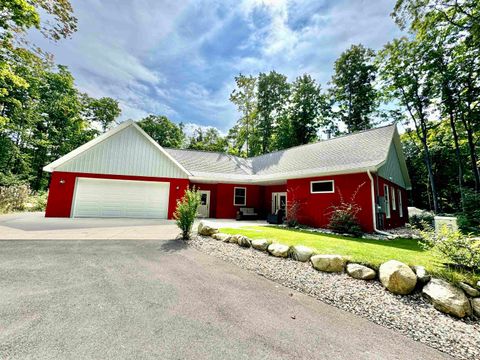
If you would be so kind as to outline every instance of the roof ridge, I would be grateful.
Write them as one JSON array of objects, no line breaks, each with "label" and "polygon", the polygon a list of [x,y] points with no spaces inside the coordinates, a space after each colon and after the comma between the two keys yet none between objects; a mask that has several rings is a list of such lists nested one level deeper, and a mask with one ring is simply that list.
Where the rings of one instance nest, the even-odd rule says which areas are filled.
[{"label": "roof ridge", "polygon": [[305,147],[315,145],[317,144],[340,139],[355,135],[364,133],[390,127],[396,126],[396,121],[395,123],[381,126],[374,128],[361,130],[353,133],[349,133],[328,139],[318,141],[311,143],[299,145],[294,146],[280,150],[278,150],[271,152],[247,158],[245,159],[253,159],[285,151],[297,148]]}]

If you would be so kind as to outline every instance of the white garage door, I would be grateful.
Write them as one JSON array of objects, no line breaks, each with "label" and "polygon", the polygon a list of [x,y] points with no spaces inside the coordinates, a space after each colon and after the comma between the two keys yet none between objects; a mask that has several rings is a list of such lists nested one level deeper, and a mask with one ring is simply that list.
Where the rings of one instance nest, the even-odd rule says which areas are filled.
[{"label": "white garage door", "polygon": [[134,181],[86,178],[77,178],[77,179],[72,217],[115,217],[138,218],[167,218],[169,194],[169,183],[156,182]]}]

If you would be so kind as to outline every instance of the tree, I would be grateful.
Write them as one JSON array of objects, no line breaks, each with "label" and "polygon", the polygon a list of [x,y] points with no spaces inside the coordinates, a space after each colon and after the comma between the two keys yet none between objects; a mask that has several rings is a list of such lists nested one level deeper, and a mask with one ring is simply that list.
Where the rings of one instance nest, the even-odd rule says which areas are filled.
[{"label": "tree", "polygon": [[[321,93],[320,87],[309,75],[306,74],[296,79],[292,86],[291,104],[289,108],[291,128],[291,134],[293,137],[293,145],[300,145],[309,143],[316,140],[319,127],[319,118],[325,108],[326,103]],[[277,138],[284,135],[281,133],[277,133]]]},{"label": "tree", "polygon": [[394,41],[386,45],[379,55],[380,73],[385,86],[385,91],[387,95],[393,101],[397,100],[400,106],[406,109],[410,121],[414,126],[416,135],[421,141],[425,165],[427,169],[434,211],[439,213],[438,195],[436,189],[431,160],[430,150],[428,142],[429,133],[432,127],[430,116],[434,109],[434,90],[432,78],[429,75],[429,64],[428,59],[424,55],[426,51],[425,44],[403,38],[394,40]]},{"label": "tree", "polygon": [[251,156],[259,152],[259,145],[257,140],[256,142],[256,128],[257,106],[257,79],[251,75],[247,76],[240,74],[234,78],[235,80],[237,88],[233,90],[230,96],[230,101],[234,103],[242,116],[238,121],[235,130],[230,135],[230,137],[235,143],[234,147],[240,150],[245,144],[246,150],[246,155]]},{"label": "tree", "polygon": [[224,152],[227,150],[228,144],[226,139],[220,135],[219,131],[216,128],[210,127],[206,129],[200,128],[195,129],[193,135],[190,137],[188,147],[190,149],[206,151],[220,152]]},{"label": "tree", "polygon": [[183,124],[178,125],[169,120],[166,116],[150,115],[138,122],[138,125],[162,147],[173,148],[179,148],[182,146],[185,139],[185,135],[183,129]]},{"label": "tree", "polygon": [[87,94],[82,94],[82,101],[84,104],[85,112],[84,116],[88,118],[92,122],[96,122],[100,125],[103,132],[109,129],[121,113],[118,101],[109,97],[105,97],[97,99],[89,97]]},{"label": "tree", "polygon": [[331,81],[332,86],[331,93],[335,103],[339,107],[336,116],[340,121],[345,123],[349,132],[353,132],[370,128],[374,125],[371,117],[378,105],[378,95],[374,85],[377,69],[373,62],[375,54],[372,50],[364,47],[361,45],[352,45],[349,49],[342,53],[335,63],[334,70],[334,74]]},{"label": "tree", "polygon": [[259,139],[261,144],[260,154],[264,154],[272,150],[274,130],[278,119],[286,109],[286,105],[289,97],[290,89],[286,76],[273,71],[267,74],[261,72],[258,77],[258,124],[257,126]]}]

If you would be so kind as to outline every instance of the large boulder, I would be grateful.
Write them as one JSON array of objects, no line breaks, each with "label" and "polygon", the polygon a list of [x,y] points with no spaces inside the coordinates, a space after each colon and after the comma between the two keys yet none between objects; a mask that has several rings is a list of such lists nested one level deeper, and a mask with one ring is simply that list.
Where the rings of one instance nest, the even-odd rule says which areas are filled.
[{"label": "large boulder", "polygon": [[479,297],[480,295],[480,291],[476,289],[468,284],[463,282],[460,282],[458,285],[466,294],[472,297]]},{"label": "large boulder", "polygon": [[265,239],[254,239],[256,240],[252,240],[251,244],[253,248],[258,249],[256,250],[266,251],[271,243],[267,240]]},{"label": "large boulder", "polygon": [[208,236],[210,236],[218,232],[218,229],[202,221],[201,221],[198,226],[198,227],[197,231],[199,235]]},{"label": "large boulder", "polygon": [[231,235],[223,233],[214,233],[211,237],[216,240],[222,241],[224,242],[228,242],[231,236]]},{"label": "large boulder", "polygon": [[417,277],[410,267],[403,263],[396,260],[390,260],[380,266],[379,271],[379,277],[382,284],[391,292],[395,294],[405,295],[411,293],[414,289],[416,285],[417,281]]},{"label": "large boulder", "polygon": [[471,305],[474,313],[477,317],[480,317],[480,298],[473,298],[469,301],[471,301]]},{"label": "large boulder", "polygon": [[251,245],[251,241],[248,237],[244,236],[241,236],[237,238],[237,244],[242,247],[250,247]]},{"label": "large boulder", "polygon": [[313,254],[313,250],[310,248],[305,246],[299,245],[295,245],[290,248],[290,257],[295,260],[303,262],[305,262],[309,260]]},{"label": "large boulder", "polygon": [[422,290],[423,295],[430,301],[436,309],[442,312],[461,318],[472,314],[472,309],[469,300],[462,290],[443,280],[439,279],[432,279]]},{"label": "large boulder", "polygon": [[412,268],[415,273],[416,274],[418,283],[423,286],[431,280],[431,277],[427,272],[424,266],[413,266]]},{"label": "large boulder", "polygon": [[274,244],[269,245],[267,249],[270,254],[277,257],[281,257],[286,258],[288,255],[289,250],[289,246],[281,244],[274,243]]},{"label": "large boulder", "polygon": [[230,243],[234,243],[237,244],[239,239],[242,237],[243,237],[243,235],[235,234],[237,235],[233,235],[229,238],[228,242]]},{"label": "large boulder", "polygon": [[363,265],[353,263],[349,263],[346,268],[347,273],[352,277],[356,279],[367,280],[371,280],[375,278],[376,274],[375,270],[372,269]]},{"label": "large boulder", "polygon": [[346,263],[346,259],[340,255],[315,255],[310,258],[313,267],[317,270],[327,272],[343,272],[345,268]]}]

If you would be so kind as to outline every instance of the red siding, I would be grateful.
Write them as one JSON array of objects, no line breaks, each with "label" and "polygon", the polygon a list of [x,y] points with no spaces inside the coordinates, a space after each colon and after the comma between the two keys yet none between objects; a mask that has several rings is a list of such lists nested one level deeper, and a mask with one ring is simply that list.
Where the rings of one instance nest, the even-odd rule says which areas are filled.
[{"label": "red siding", "polygon": [[264,189],[264,206],[265,214],[267,214],[271,213],[272,203],[272,193],[275,192],[287,192],[287,185],[285,184],[283,185],[273,185],[265,186]]},{"label": "red siding", "polygon": [[[390,229],[404,226],[408,220],[408,216],[407,191],[394,183],[381,177],[378,177],[378,192],[379,196],[384,196],[384,184],[388,185],[390,192],[390,211],[391,215],[390,219],[387,219],[385,214],[382,214],[384,223],[383,229]],[[403,213],[403,217],[400,217],[399,206],[398,189],[402,192]],[[396,210],[393,209],[392,204],[392,190],[396,191],[395,192],[396,204]],[[377,179],[374,180],[377,182]],[[377,187],[377,184],[374,185]]]},{"label": "red siding", "polygon": [[[168,218],[171,219],[176,207],[176,203],[183,195],[186,189],[189,185],[189,179],[165,178],[117,175],[81,173],[65,172],[52,172],[46,211],[46,217],[70,217],[75,185],[77,177],[102,178],[108,179],[129,180],[145,181],[170,182],[170,192],[168,212]],[[60,180],[64,181],[63,185]]]},{"label": "red siding", "polygon": [[[298,201],[300,205],[300,209],[298,217],[299,222],[308,226],[326,228],[328,225],[332,205],[340,204],[340,195],[346,200],[349,200],[357,189],[359,189],[355,201],[362,208],[358,215],[363,231],[369,232],[373,232],[373,222],[371,194],[371,181],[366,173],[352,174],[288,180],[287,185],[288,194],[287,199],[290,205],[292,201]],[[310,194],[310,182],[317,180],[334,180],[335,193]]]},{"label": "red siding", "polygon": [[[221,183],[217,185],[216,198],[216,208],[215,212],[217,218],[227,218],[231,219],[235,218],[238,210],[242,207],[253,207],[260,215],[263,211],[263,187],[258,185],[227,184]],[[246,187],[246,206],[234,206],[234,187]]]}]

